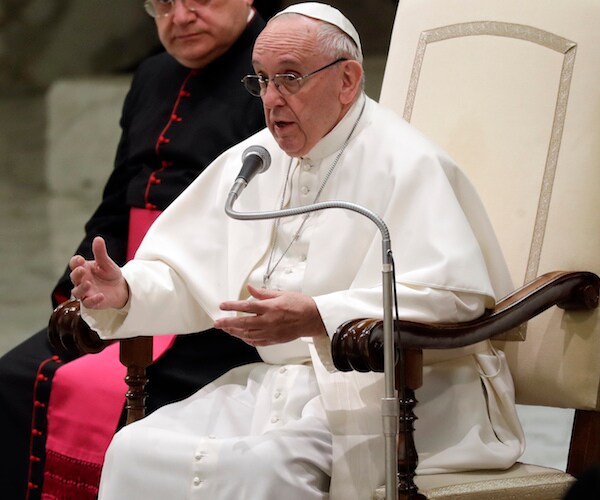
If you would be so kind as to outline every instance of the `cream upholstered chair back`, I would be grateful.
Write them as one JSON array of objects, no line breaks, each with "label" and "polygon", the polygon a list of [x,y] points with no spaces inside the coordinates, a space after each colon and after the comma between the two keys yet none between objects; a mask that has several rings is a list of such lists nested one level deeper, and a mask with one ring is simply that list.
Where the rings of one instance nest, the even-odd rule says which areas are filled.
[{"label": "cream upholstered chair back", "polygon": [[[516,287],[545,272],[559,270],[585,270],[600,274],[600,1],[589,0],[400,0],[389,52],[380,99],[447,150],[473,181],[488,211],[506,257]],[[518,403],[599,410],[600,324],[599,311],[575,313],[554,307],[510,334],[510,338],[527,338],[526,342],[500,342],[508,357],[515,381]]]}]

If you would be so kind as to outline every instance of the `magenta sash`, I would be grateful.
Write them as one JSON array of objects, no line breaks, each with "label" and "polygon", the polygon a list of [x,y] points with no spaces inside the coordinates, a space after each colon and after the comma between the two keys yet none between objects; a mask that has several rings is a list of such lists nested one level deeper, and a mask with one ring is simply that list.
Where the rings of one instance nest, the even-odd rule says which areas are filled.
[{"label": "magenta sash", "polygon": [[[124,381],[126,370],[119,360],[119,344],[115,343],[98,354],[83,356],[60,367],[54,375],[47,416],[46,460],[42,498],[62,498],[93,499],[97,495],[101,468],[107,448],[116,430],[125,401],[126,385]],[[158,216],[161,211],[132,208],[130,214],[127,260],[132,258],[148,229]],[[153,337],[153,360],[158,359],[173,343],[175,335]]]}]

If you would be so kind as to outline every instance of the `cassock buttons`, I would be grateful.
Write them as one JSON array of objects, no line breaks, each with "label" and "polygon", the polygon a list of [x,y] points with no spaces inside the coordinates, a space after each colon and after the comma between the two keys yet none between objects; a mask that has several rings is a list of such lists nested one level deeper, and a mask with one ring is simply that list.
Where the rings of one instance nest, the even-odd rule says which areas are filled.
[{"label": "cassock buttons", "polygon": [[301,189],[301,193],[304,195],[308,195],[310,192],[310,188],[307,186],[302,186]]},{"label": "cassock buttons", "polygon": [[194,486],[199,486],[201,485],[203,481],[198,477],[194,477],[193,482]]}]

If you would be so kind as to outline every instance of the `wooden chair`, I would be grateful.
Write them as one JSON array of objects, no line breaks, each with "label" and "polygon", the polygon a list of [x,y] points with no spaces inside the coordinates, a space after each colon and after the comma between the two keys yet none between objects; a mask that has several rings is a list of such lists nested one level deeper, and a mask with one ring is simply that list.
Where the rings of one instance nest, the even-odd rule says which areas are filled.
[{"label": "wooden chair", "polygon": [[[485,204],[504,251],[515,283],[524,285],[477,321],[461,325],[430,325],[396,321],[404,352],[404,363],[396,369],[405,386],[399,448],[399,498],[488,499],[558,499],[585,469],[600,462],[600,321],[597,307],[600,267],[600,149],[598,141],[600,134],[600,3],[581,0],[401,0],[398,7],[380,100],[444,147],[472,179]],[[567,472],[521,463],[506,471],[480,471],[413,477],[417,461],[412,435],[414,391],[420,384],[422,349],[458,347],[490,337],[507,355],[515,383],[517,403],[576,409]],[[362,319],[341,325],[332,343],[337,368],[382,371],[381,321]],[[384,498],[383,486],[376,491],[373,498]]]}]

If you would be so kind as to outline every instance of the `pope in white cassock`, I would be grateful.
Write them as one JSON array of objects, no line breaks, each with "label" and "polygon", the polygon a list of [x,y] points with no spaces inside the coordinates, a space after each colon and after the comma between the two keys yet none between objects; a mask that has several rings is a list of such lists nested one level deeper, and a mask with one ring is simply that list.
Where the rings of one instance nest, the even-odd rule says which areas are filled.
[{"label": "pope in white cassock", "polygon": [[[355,212],[335,209],[275,220],[241,221],[226,217],[224,207],[246,147],[259,144],[271,152],[272,166],[249,184],[235,205],[238,212],[275,210],[329,200],[345,200],[362,206],[381,216],[390,229],[401,318],[414,320],[454,322],[474,319],[512,288],[498,245],[480,201],[464,175],[445,154],[394,113],[383,108],[363,94],[361,45],[355,29],[340,12],[320,3],[295,4],[271,20],[254,45],[253,64],[256,74],[243,78],[247,90],[262,98],[268,128],[222,154],[153,225],[134,260],[120,269],[108,258],[102,239],[94,241],[95,262],[72,257],[73,295],[82,301],[84,319],[106,339],[220,328],[258,347],[263,362],[235,368],[186,400],[167,406],[117,433],[107,453],[100,489],[100,499],[342,499],[368,499],[385,478],[380,406],[384,388],[382,373],[336,373],[331,360],[330,337],[342,322],[356,317],[382,317],[381,242],[377,226]],[[515,411],[512,381],[503,355],[485,342],[470,348],[425,354],[424,385],[417,393],[416,445],[420,459],[417,474],[510,467],[523,451],[523,434]]]}]

